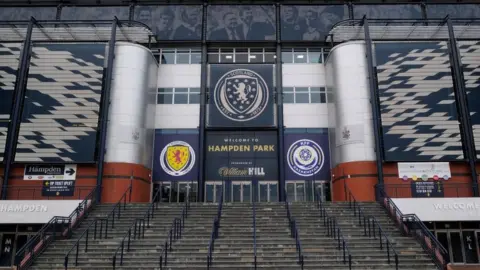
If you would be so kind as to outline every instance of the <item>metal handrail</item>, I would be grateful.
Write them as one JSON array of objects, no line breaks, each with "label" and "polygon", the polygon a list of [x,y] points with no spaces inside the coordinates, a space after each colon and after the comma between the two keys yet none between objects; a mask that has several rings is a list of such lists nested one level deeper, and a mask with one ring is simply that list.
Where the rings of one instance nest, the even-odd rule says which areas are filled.
[{"label": "metal handrail", "polygon": [[256,209],[255,200],[254,198],[252,207],[253,209],[253,238],[254,256],[254,269],[256,270],[257,268],[257,252],[256,235]]},{"label": "metal handrail", "polygon": [[352,256],[344,237],[342,230],[341,230],[335,217],[329,216],[326,210],[324,205],[320,199],[320,195],[318,191],[316,191],[317,203],[317,207],[319,208],[320,216],[323,220],[323,224],[327,227],[327,236],[331,237],[335,240],[337,240],[337,248],[338,250],[342,249],[343,253],[343,263],[346,264],[348,259],[348,265],[350,270],[352,269]]},{"label": "metal handrail", "polygon": [[160,255],[159,265],[161,270],[163,269],[162,264],[163,262],[163,266],[167,266],[168,258],[168,251],[172,251],[172,245],[174,241],[180,239],[182,236],[182,231],[184,228],[185,224],[185,220],[188,214],[188,210],[190,207],[189,197],[188,199],[187,197],[186,202],[184,207],[182,210],[181,218],[176,218],[174,219],[170,229],[166,240],[164,244],[164,248]]},{"label": "metal handrail", "polygon": [[128,198],[128,202],[131,202],[131,200],[133,185],[132,181],[131,181],[129,186],[125,192],[123,194],[119,200],[105,218],[106,219],[105,230],[103,237],[102,235],[102,231],[100,231],[100,239],[109,237],[108,236],[108,229],[110,218],[111,220],[111,229],[115,228],[115,213],[117,213],[117,219],[120,219],[121,215],[122,206],[123,204],[123,210],[127,209],[126,208],[127,202],[127,191],[129,195]]},{"label": "metal handrail", "polygon": [[[48,246],[52,242],[57,238],[57,234],[61,233],[60,238],[67,238],[71,237],[72,230],[78,225],[81,220],[87,217],[91,209],[96,205],[97,187],[94,187],[91,191],[85,198],[68,217],[63,217],[55,216],[38,231],[24,246],[19,249],[15,255],[15,260],[14,264],[18,270],[27,269],[33,262]],[[68,227],[65,229],[65,225]]]},{"label": "metal handrail", "polygon": [[380,244],[380,249],[383,250],[383,242],[382,238],[384,238],[385,239],[386,249],[388,261],[389,265],[391,263],[390,254],[390,250],[393,251],[394,261],[395,259],[395,265],[397,270],[399,269],[399,263],[398,254],[390,240],[384,230],[383,230],[378,222],[374,216],[369,216],[368,219],[369,237],[374,237],[372,238],[376,239],[376,229],[378,229],[379,242]]},{"label": "metal handrail", "polygon": [[303,252],[301,247],[301,243],[296,222],[296,220],[292,217],[289,204],[287,195],[286,190],[284,190],[285,204],[290,231],[291,237],[295,239],[296,250],[298,255],[298,262],[300,265],[302,270],[304,269],[304,257]]},{"label": "metal handrail", "polygon": [[223,197],[224,193],[223,191],[223,187],[222,185],[222,190],[220,198],[216,217],[215,218],[213,223],[211,237],[209,242],[207,258],[207,270],[209,270],[213,262],[212,252],[214,251],[214,244],[219,235],[218,233],[220,226],[220,222],[223,205]]},{"label": "metal handrail", "polygon": [[449,255],[447,251],[434,235],[430,231],[420,219],[414,214],[408,214],[404,215],[384,190],[376,186],[377,197],[378,201],[387,211],[387,212],[394,221],[404,235],[410,235],[416,238],[417,241],[421,244],[423,249],[428,253],[436,265],[440,269],[446,269],[449,262]]},{"label": "metal handrail", "polygon": [[84,252],[88,252],[88,248],[90,231],[93,230],[94,240],[97,239],[97,231],[98,223],[100,222],[99,234],[99,238],[102,239],[102,233],[105,226],[105,233],[104,238],[107,238],[108,232],[109,219],[112,218],[112,228],[114,228],[115,216],[116,210],[118,213],[118,218],[120,218],[120,214],[122,203],[123,201],[123,209],[126,210],[126,197],[128,191],[129,195],[129,201],[131,201],[132,185],[132,181],[129,186],[125,191],[116,204],[112,208],[107,217],[103,218],[97,218],[89,223],[86,229],[82,233],[78,239],[64,256],[64,268],[68,270],[69,261],[69,257],[72,251],[76,248],[75,259],[75,266],[79,265],[78,264],[78,258],[81,240],[85,238],[85,247]]},{"label": "metal handrail", "polygon": [[[380,241],[380,249],[383,250],[383,242],[382,238],[384,238],[386,243],[386,252],[389,265],[391,263],[390,254],[390,250],[393,251],[394,260],[396,269],[398,270],[399,264],[398,254],[394,248],[388,236],[377,221],[373,215],[367,216],[365,215],[362,207],[358,203],[355,197],[351,191],[346,183],[344,181],[344,188],[347,196],[347,200],[349,203],[349,208],[351,209],[353,208],[355,218],[358,216],[358,224],[364,227],[364,235],[367,236],[367,227],[368,229],[368,236],[376,239],[375,226],[378,228],[378,232]],[[371,233],[373,229],[373,234]]]}]

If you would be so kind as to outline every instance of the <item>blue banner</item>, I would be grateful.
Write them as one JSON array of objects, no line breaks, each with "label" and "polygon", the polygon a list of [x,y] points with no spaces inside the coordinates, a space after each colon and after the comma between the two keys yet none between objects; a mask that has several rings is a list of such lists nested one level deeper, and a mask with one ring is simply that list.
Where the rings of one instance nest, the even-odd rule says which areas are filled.
[{"label": "blue banner", "polygon": [[189,181],[198,179],[198,134],[163,134],[157,133],[155,139],[153,177],[153,181],[178,181],[187,180]]},{"label": "blue banner", "polygon": [[274,98],[273,65],[267,64],[232,65],[230,64],[212,64],[210,67],[210,76],[209,99],[207,125],[213,127],[270,127],[275,126],[274,107]]},{"label": "blue banner", "polygon": [[285,180],[330,180],[330,158],[328,134],[303,133],[305,134],[285,134],[284,140],[285,146]]}]

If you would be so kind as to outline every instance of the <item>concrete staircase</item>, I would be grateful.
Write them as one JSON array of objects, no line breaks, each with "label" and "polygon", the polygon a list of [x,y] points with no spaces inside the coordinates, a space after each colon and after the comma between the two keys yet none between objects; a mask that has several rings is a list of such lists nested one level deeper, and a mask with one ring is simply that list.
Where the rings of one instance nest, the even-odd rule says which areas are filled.
[{"label": "concrete staircase", "polygon": [[[235,203],[224,205],[222,216],[220,224],[219,237],[215,243],[215,249],[213,257],[213,265],[212,269],[253,269],[254,265],[253,215],[252,203]],[[297,263],[295,244],[294,240],[290,237],[289,232],[288,221],[286,217],[286,211],[282,203],[256,203],[257,263],[257,267],[263,269],[301,269]]]},{"label": "concrete staircase", "polygon": [[[393,257],[391,263],[388,265],[386,250],[381,250],[378,235],[376,240],[364,235],[364,227],[358,224],[358,216],[354,217],[354,211],[350,208],[348,203],[325,203],[326,209],[330,216],[336,216],[339,225],[344,234],[350,248],[353,258],[355,269],[380,269],[384,270],[391,269],[395,269],[395,263]],[[399,258],[399,269],[420,270],[432,270],[436,269],[435,265],[415,239],[407,236],[402,236],[400,232],[386,213],[377,203],[360,203],[366,216],[373,215],[384,231],[398,254]]]},{"label": "concrete staircase", "polygon": [[[89,239],[88,252],[85,252],[85,240],[81,241],[78,258],[78,266],[75,266],[75,250],[70,253],[69,260],[69,269],[112,269],[112,257],[118,246],[128,229],[136,218],[142,218],[147,210],[148,204],[128,204],[125,211],[122,210],[120,219],[115,221],[115,228],[109,230],[107,239],[93,239],[93,229],[89,234]],[[150,256],[152,246],[162,245],[166,237],[166,232],[172,223],[174,217],[179,217],[184,204],[162,204],[156,209],[154,218],[150,221],[151,227],[145,230],[145,239],[149,239],[152,244],[151,246],[139,244],[140,240],[132,240],[130,252],[124,254],[124,266],[139,269],[141,263],[148,259],[155,257],[155,261],[158,262],[158,252],[154,255]],[[80,225],[73,233],[72,238],[63,240],[58,240],[54,242],[43,252],[30,269],[34,270],[55,269],[64,269],[64,257],[73,245],[92,221],[96,218],[106,217],[112,209],[113,204],[102,204],[97,206],[87,219],[83,221]],[[116,263],[119,265],[119,255]]]}]

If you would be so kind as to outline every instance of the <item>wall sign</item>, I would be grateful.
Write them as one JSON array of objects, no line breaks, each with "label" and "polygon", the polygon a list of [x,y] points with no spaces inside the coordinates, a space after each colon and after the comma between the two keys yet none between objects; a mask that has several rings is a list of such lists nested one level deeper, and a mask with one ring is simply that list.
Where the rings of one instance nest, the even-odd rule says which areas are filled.
[{"label": "wall sign", "polygon": [[254,127],[267,127],[275,125],[274,108],[274,100],[273,96],[274,92],[273,76],[274,72],[273,65],[258,64],[252,65],[212,64],[210,67],[210,78],[208,116],[208,126],[221,127],[239,127],[243,126]]},{"label": "wall sign", "polygon": [[301,180],[305,179],[318,180],[330,180],[330,155],[329,151],[328,134],[313,133],[295,134],[285,134],[285,156],[286,180]]},{"label": "wall sign", "polygon": [[188,180],[196,179],[198,176],[198,170],[197,166],[198,162],[198,157],[197,153],[198,149],[198,134],[167,134],[157,133],[155,139],[154,159],[153,178],[154,181],[165,181]]},{"label": "wall sign", "polygon": [[24,180],[75,180],[77,172],[77,164],[66,164],[64,165],[25,165],[24,176]]},{"label": "wall sign", "polygon": [[444,197],[444,193],[443,182],[438,181],[432,182],[421,182],[417,181],[417,182],[412,181],[411,183],[411,187],[412,197],[416,198],[423,197]]},{"label": "wall sign", "polygon": [[0,201],[0,219],[3,224],[39,224],[46,223],[54,216],[69,216],[73,211],[82,201],[80,200],[61,200],[63,201],[55,200],[8,200],[4,201]]},{"label": "wall sign", "polygon": [[72,196],[74,195],[75,187],[75,181],[67,181],[63,180],[59,181],[53,180],[48,180],[43,182],[42,191],[42,196],[52,197],[53,196]]},{"label": "wall sign", "polygon": [[391,198],[403,214],[415,214],[423,221],[480,221],[480,198]]},{"label": "wall sign", "polygon": [[265,131],[263,132],[211,132],[207,133],[206,156],[206,180],[278,180],[277,137],[276,132]]},{"label": "wall sign", "polygon": [[450,168],[448,162],[425,162],[403,163],[399,162],[397,166],[398,166],[398,173],[399,177],[405,181],[411,179],[415,181],[419,179],[426,181],[429,179],[438,180],[447,180],[451,178],[451,173]]}]

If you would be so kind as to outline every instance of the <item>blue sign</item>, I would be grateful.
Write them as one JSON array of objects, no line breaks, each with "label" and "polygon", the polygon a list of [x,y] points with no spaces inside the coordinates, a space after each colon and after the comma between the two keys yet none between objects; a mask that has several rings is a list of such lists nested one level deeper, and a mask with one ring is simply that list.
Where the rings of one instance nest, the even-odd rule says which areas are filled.
[{"label": "blue sign", "polygon": [[153,181],[165,181],[188,180],[197,179],[198,175],[198,170],[197,166],[198,162],[198,135],[194,134],[165,134],[157,133],[155,139],[153,177]]},{"label": "blue sign", "polygon": [[330,156],[328,140],[328,134],[303,133],[305,134],[285,134],[285,156],[286,180],[330,180]]},{"label": "blue sign", "polygon": [[46,180],[48,181],[44,181],[42,191],[42,196],[48,197],[61,196],[74,196],[75,186],[75,181],[70,181],[60,180],[62,181],[54,180]]},{"label": "blue sign", "polygon": [[223,127],[240,127],[244,126],[253,127],[266,127],[275,125],[274,110],[273,65],[243,65],[218,64],[211,65],[210,74],[210,83],[208,118],[208,126]]}]

